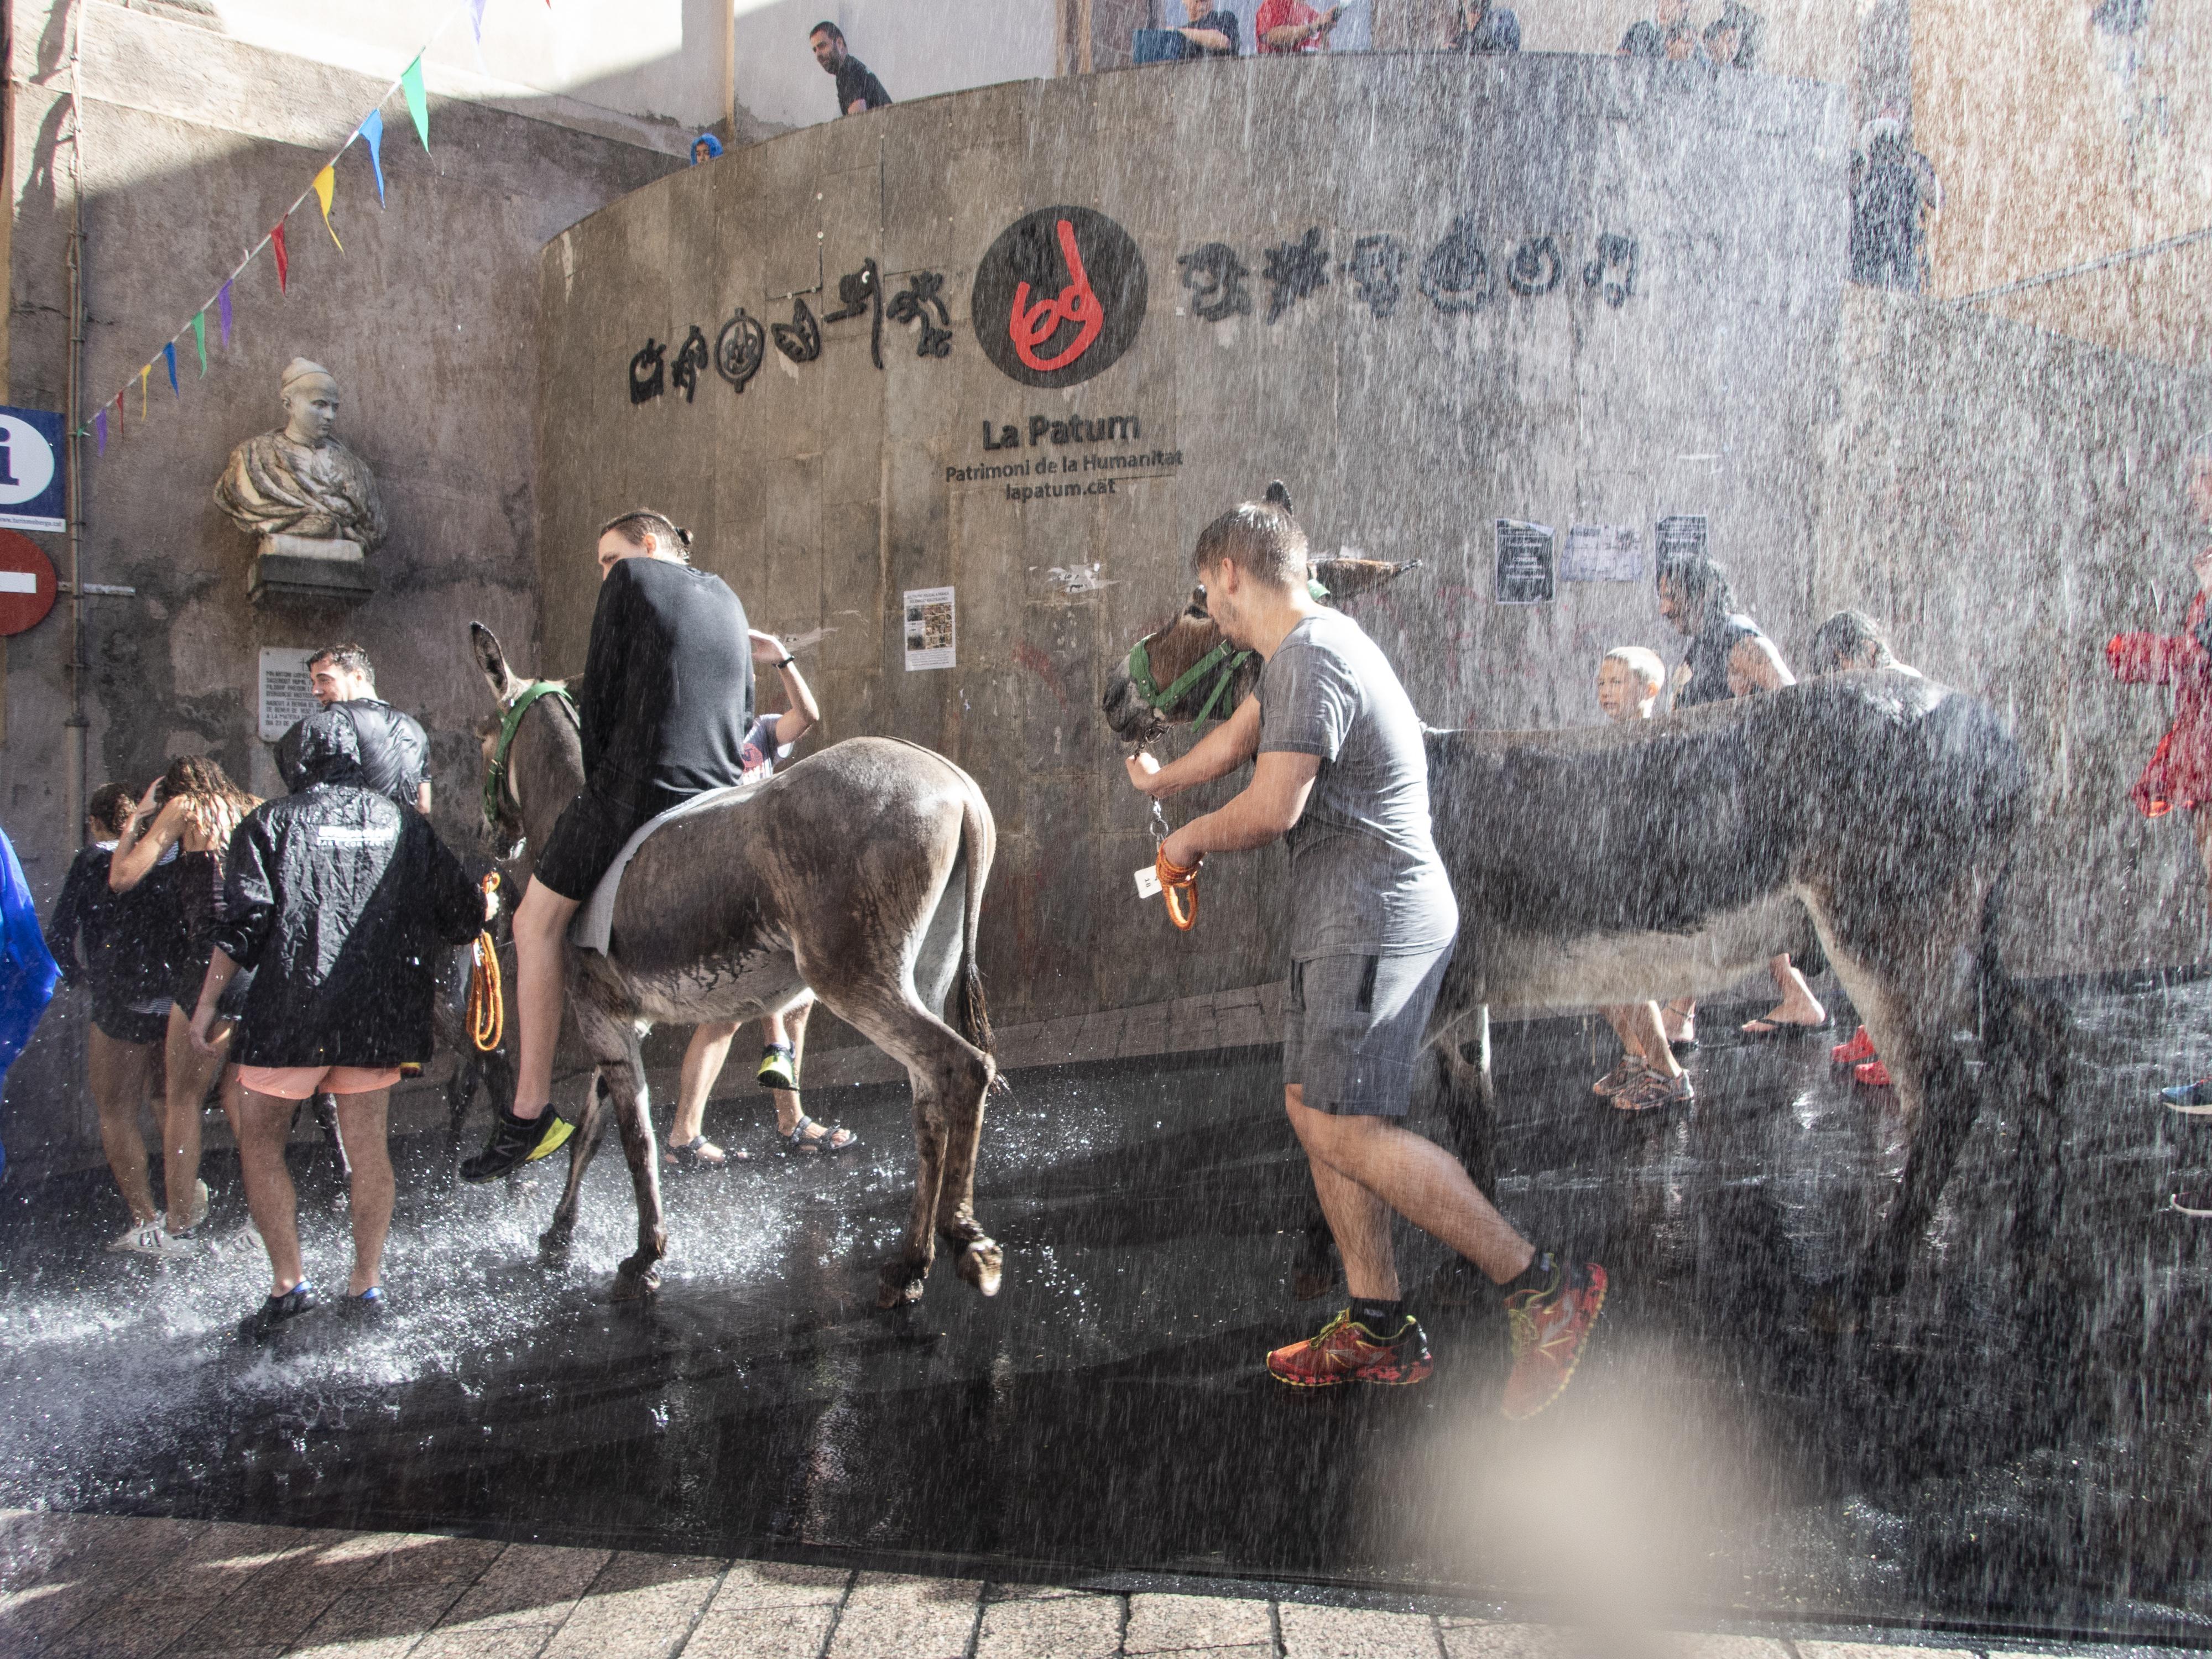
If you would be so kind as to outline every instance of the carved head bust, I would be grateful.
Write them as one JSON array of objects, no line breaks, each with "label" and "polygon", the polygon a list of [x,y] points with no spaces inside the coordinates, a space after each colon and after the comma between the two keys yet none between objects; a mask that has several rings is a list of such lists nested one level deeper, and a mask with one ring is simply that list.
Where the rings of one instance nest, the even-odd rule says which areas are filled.
[{"label": "carved head bust", "polygon": [[302,357],[295,357],[285,367],[281,381],[281,400],[285,417],[284,434],[292,441],[307,448],[320,448],[332,435],[342,398],[334,375],[320,365]]},{"label": "carved head bust", "polygon": [[374,478],[366,465],[333,434],[342,398],[337,381],[329,370],[311,360],[295,356],[282,371],[280,393],[284,421],[282,428],[251,438],[234,449],[214,492],[216,503],[241,529],[267,543],[272,536],[293,538],[289,551],[319,556],[359,556],[384,542],[386,521]]}]

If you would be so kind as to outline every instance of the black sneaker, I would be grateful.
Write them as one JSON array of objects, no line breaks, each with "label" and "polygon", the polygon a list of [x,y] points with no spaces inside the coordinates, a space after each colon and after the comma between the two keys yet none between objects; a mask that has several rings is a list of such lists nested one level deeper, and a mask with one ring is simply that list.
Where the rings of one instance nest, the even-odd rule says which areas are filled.
[{"label": "black sneaker", "polygon": [[237,1328],[240,1340],[248,1344],[264,1344],[282,1326],[317,1308],[320,1304],[312,1284],[303,1279],[283,1296],[268,1296],[260,1308],[240,1322]]},{"label": "black sneaker", "polygon": [[333,1311],[348,1322],[374,1323],[380,1322],[386,1310],[387,1303],[385,1293],[380,1286],[374,1286],[358,1295],[349,1294],[337,1298],[333,1306]]},{"label": "black sneaker", "polygon": [[550,1108],[536,1120],[518,1120],[503,1108],[495,1112],[492,1131],[482,1152],[461,1163],[459,1172],[465,1182],[479,1182],[497,1179],[524,1163],[541,1159],[565,1145],[574,1132],[574,1126]]}]

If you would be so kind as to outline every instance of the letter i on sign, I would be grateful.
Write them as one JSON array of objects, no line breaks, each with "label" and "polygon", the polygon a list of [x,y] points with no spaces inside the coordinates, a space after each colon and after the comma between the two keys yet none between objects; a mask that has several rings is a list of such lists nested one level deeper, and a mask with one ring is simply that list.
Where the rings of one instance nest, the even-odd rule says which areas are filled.
[{"label": "letter i on sign", "polygon": [[0,485],[16,485],[19,482],[12,471],[10,447],[6,435],[0,433]]}]

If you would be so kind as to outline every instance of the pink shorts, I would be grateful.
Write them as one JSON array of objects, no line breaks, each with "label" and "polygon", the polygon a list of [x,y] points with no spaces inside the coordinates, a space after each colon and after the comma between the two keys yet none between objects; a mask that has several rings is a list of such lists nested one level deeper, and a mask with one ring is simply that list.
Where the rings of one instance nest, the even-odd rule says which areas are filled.
[{"label": "pink shorts", "polygon": [[261,1095],[298,1101],[322,1092],[341,1095],[362,1094],[390,1088],[402,1079],[400,1067],[318,1066],[268,1067],[241,1066],[239,1079],[244,1089]]}]

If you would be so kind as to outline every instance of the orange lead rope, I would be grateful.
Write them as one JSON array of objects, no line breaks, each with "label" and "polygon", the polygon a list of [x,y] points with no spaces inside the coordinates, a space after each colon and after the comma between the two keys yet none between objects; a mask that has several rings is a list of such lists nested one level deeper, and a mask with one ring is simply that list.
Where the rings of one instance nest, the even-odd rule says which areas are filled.
[{"label": "orange lead rope", "polygon": [[[488,923],[473,945],[466,1013],[471,1040],[478,1052],[489,1053],[498,1048],[503,1039],[504,1005],[502,980],[496,945]],[[497,872],[487,873],[480,884],[486,896],[496,891],[501,881]]]},{"label": "orange lead rope", "polygon": [[1156,854],[1155,872],[1160,883],[1164,899],[1170,921],[1179,931],[1188,931],[1194,926],[1197,911],[1195,884],[1199,866],[1186,868],[1176,864],[1166,856],[1163,842]]}]

